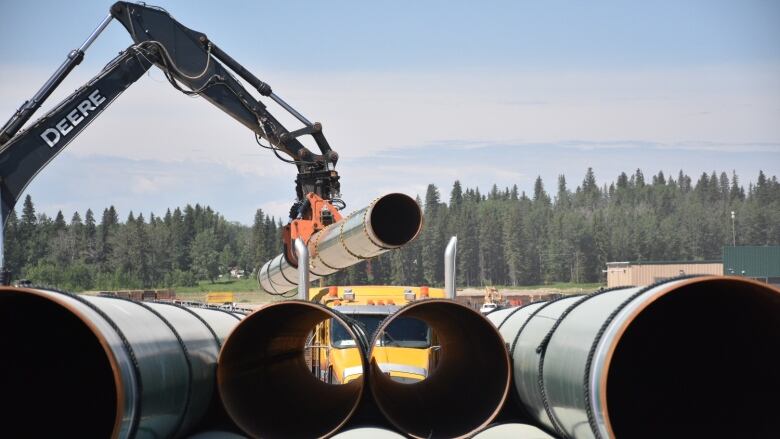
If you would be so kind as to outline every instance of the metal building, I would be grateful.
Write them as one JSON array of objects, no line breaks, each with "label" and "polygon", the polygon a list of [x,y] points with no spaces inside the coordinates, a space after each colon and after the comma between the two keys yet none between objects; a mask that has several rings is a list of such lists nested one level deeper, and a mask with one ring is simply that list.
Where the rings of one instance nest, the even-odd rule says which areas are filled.
[{"label": "metal building", "polygon": [[735,275],[748,277],[771,284],[780,285],[780,246],[728,246],[723,248],[723,274],[728,275]]},{"label": "metal building", "polygon": [[702,274],[719,275],[723,274],[724,266],[721,261],[641,261],[637,262],[607,262],[607,287],[650,285],[659,281],[683,275]]}]

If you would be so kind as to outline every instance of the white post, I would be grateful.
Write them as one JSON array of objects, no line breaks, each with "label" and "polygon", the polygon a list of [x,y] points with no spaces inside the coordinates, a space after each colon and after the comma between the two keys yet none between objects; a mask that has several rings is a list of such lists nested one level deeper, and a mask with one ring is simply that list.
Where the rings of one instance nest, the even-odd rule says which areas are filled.
[{"label": "white post", "polygon": [[444,269],[444,284],[446,297],[453,300],[456,298],[456,266],[457,244],[457,236],[452,236],[445,250],[444,261],[445,266]]},{"label": "white post", "polygon": [[298,300],[308,300],[309,276],[309,253],[308,248],[301,238],[296,238],[294,245],[297,256],[298,264]]}]

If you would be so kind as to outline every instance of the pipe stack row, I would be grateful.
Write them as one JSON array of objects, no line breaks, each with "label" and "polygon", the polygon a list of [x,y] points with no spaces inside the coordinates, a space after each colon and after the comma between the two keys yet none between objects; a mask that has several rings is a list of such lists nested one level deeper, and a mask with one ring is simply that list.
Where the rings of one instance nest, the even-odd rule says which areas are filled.
[{"label": "pipe stack row", "polygon": [[127,299],[78,295],[50,289],[1,287],[0,292],[0,390],[0,437],[173,438],[185,435],[219,412],[215,380],[218,353],[229,332],[244,316],[220,310],[182,307],[174,304],[139,302]]},{"label": "pipe stack row", "polygon": [[[160,438],[187,437],[205,429],[232,424],[211,422],[222,407],[240,429],[228,434],[200,433],[192,437],[329,437],[375,437],[379,428],[390,438],[394,431],[410,437],[549,437],[572,438],[774,437],[780,387],[780,291],[765,284],[734,277],[701,277],[671,280],[651,286],[600,291],[493,312],[486,317],[447,299],[424,299],[405,306],[380,324],[377,335],[399,318],[416,318],[428,324],[440,339],[439,362],[422,382],[397,383],[384,374],[372,354],[375,344],[354,321],[323,305],[300,301],[276,302],[245,316],[222,311],[104,297],[80,296],[42,288],[0,288],[0,365],[0,427],[3,437],[69,437]],[[307,335],[326,318],[344,326],[360,352],[362,377],[339,386],[322,382],[313,375],[304,358]],[[498,419],[528,422],[535,425],[490,425]]]},{"label": "pipe stack row", "polygon": [[497,327],[508,347],[513,363],[513,384],[519,403],[516,411],[525,413],[538,425],[557,437],[566,438],[692,438],[777,437],[777,417],[780,407],[780,291],[766,284],[738,277],[707,276],[671,279],[650,286],[612,289],[492,312],[487,316]]},{"label": "pipe stack row", "polygon": [[[503,405],[509,390],[510,360],[496,329],[483,317],[467,307],[445,299],[428,299],[412,303],[382,322],[376,337],[396,319],[410,317],[425,321],[439,336],[441,348],[439,364],[425,380],[415,384],[397,383],[384,374],[370,352],[375,344],[355,321],[323,305],[302,301],[286,301],[270,304],[247,316],[216,309],[188,308],[172,304],[139,302],[120,298],[77,295],[49,289],[0,287],[0,319],[2,363],[0,429],[5,437],[185,438],[205,428],[231,426],[235,432],[198,433],[192,438],[237,437],[236,432],[262,438],[327,437],[346,429],[367,424],[391,434],[394,429],[413,437],[465,437],[487,426]],[[306,339],[318,324],[329,318],[345,327],[360,353],[362,377],[341,385],[326,384],[314,376],[305,360]],[[223,407],[235,424],[213,422]]]}]

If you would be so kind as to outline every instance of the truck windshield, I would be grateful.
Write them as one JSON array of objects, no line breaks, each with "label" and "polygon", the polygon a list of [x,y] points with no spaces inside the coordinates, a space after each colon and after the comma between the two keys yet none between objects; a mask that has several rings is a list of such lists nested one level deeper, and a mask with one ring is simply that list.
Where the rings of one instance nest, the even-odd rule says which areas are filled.
[{"label": "truck windshield", "polygon": [[[426,348],[430,346],[430,329],[423,321],[409,317],[401,317],[392,322],[378,341],[378,345],[415,348]],[[380,323],[388,316],[384,315],[353,314],[349,316],[357,321],[363,328],[369,339],[373,338]],[[331,338],[333,347],[340,348],[355,347],[355,342],[344,327],[331,321]]]}]

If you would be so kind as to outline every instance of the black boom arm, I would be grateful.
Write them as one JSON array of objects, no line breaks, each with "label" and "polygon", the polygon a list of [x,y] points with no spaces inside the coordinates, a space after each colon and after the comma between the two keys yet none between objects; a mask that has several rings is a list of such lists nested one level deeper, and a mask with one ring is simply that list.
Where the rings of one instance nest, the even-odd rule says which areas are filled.
[{"label": "black boom arm", "polygon": [[125,90],[145,73],[152,66],[147,56],[143,54],[144,47],[132,46],[106,66],[102,72],[25,130],[0,147],[0,190],[3,220],[7,217],[25,188],[43,167],[57,155]]},{"label": "black boom arm", "polygon": [[[254,132],[258,140],[263,139],[278,157],[296,165],[298,172],[296,180],[296,196],[301,203],[311,191],[327,201],[340,197],[339,177],[334,167],[339,157],[330,147],[322,132],[321,124],[310,122],[275,94],[269,85],[260,80],[201,33],[183,26],[162,9],[141,4],[118,2],[110,8],[110,14],[98,27],[81,47],[71,52],[65,62],[33,98],[25,103],[0,130],[0,204],[2,208],[2,224],[24,190],[37,173],[117,97],[153,65],[161,68],[173,86],[186,94],[201,96]],[[19,131],[41,104],[81,60],[86,49],[113,18],[117,20],[127,29],[135,43],[106,66],[99,75],[25,130]],[[261,95],[271,98],[301,122],[305,127],[290,132],[231,74],[229,69],[248,83]],[[302,135],[311,135],[320,151],[316,154],[306,149],[298,139]],[[0,247],[0,266],[2,262],[2,247]],[[279,152],[289,158],[280,157]]]}]

